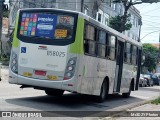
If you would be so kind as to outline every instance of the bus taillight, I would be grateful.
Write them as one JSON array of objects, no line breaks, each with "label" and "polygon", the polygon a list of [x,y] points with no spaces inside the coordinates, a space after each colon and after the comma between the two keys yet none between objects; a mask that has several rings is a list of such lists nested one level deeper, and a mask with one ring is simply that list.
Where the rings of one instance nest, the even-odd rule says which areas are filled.
[{"label": "bus taillight", "polygon": [[67,80],[73,77],[73,76],[75,72],[76,62],[77,58],[75,56],[74,58],[70,58],[70,60],[68,62],[65,72],[64,79],[62,80]]},{"label": "bus taillight", "polygon": [[10,65],[11,63],[11,69],[14,73],[18,73],[18,65],[17,54],[13,52],[12,51],[11,61]]}]

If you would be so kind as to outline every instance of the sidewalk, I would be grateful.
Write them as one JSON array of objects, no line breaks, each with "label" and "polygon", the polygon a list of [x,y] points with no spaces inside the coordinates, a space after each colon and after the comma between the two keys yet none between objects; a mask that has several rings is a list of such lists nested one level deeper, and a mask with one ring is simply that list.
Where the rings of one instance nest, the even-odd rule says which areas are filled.
[{"label": "sidewalk", "polygon": [[3,82],[4,80],[8,80],[9,74],[9,66],[3,66],[2,64],[1,69],[1,81],[0,82]]},{"label": "sidewalk", "polygon": [[[141,106],[126,110],[132,112],[133,111],[135,113],[139,113],[141,110],[142,112],[140,115],[144,116],[144,114],[151,111],[152,113],[152,111],[156,111],[155,114],[158,112],[158,115],[160,116],[160,105],[156,105],[148,103],[149,104],[145,104]],[[105,117],[107,118],[103,118],[99,120],[160,120],[160,117]],[[121,114],[124,114],[122,113],[118,115],[121,116]]]}]

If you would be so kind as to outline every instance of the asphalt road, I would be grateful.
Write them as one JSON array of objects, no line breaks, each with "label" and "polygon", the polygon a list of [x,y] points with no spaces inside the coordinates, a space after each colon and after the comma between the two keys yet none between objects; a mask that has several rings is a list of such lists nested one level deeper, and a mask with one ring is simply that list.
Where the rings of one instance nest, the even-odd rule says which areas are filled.
[{"label": "asphalt road", "polygon": [[[91,117],[93,113],[85,112],[88,111],[100,111],[98,112],[105,111],[118,111],[127,108],[127,107],[138,103],[139,102],[150,99],[157,96],[160,96],[160,87],[158,86],[139,88],[139,91],[134,91],[131,93],[131,97],[127,99],[122,97],[121,95],[110,95],[109,99],[107,100],[103,103],[96,103],[94,99],[94,97],[90,96],[83,95],[70,93],[66,92],[65,93],[62,97],[51,97],[46,95],[44,91],[39,90],[35,90],[31,88],[20,89],[18,85],[9,84],[7,78],[8,80],[8,69],[2,69],[2,81],[0,81],[0,111],[62,111],[58,114],[69,117],[71,115],[76,114],[76,112],[82,111],[82,115],[86,113],[90,116],[91,114]],[[63,111],[69,111],[69,114],[65,112]],[[77,119],[79,118],[74,118]],[[87,119],[89,118],[84,118]]]}]

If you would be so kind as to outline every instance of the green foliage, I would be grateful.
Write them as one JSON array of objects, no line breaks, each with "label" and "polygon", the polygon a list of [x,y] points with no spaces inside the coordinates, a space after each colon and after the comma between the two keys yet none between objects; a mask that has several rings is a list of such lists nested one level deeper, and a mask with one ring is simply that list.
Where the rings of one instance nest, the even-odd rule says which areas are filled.
[{"label": "green foliage", "polygon": [[130,14],[121,16],[119,15],[111,18],[109,22],[109,26],[114,29],[120,32],[122,32],[126,30],[130,30],[132,26],[131,22],[130,21]]},{"label": "green foliage", "polygon": [[156,104],[156,105],[160,104],[160,97],[159,97],[156,99],[151,101],[151,104]]},{"label": "green foliage", "polygon": [[149,71],[153,71],[156,67],[157,59],[158,50],[159,52],[158,48],[157,48],[150,44],[143,44],[143,50],[145,57],[144,65],[143,66],[147,67]]},{"label": "green foliage", "polygon": [[10,56],[8,55],[3,54],[2,56],[1,54],[0,60],[3,61],[9,61],[10,60]]},{"label": "green foliage", "polygon": [[9,15],[9,9],[8,11],[4,11],[3,13],[3,17],[7,17],[8,19]]}]

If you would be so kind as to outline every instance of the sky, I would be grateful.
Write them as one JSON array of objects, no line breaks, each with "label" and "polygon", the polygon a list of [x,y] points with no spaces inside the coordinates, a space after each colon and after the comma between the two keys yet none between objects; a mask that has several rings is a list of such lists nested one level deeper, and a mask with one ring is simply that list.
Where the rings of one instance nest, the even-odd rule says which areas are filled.
[{"label": "sky", "polygon": [[142,20],[141,35],[141,41],[144,43],[157,43],[159,42],[160,26],[160,3],[156,3],[150,4],[142,3],[144,4],[135,5],[135,6],[140,12],[141,17],[142,15]]}]

